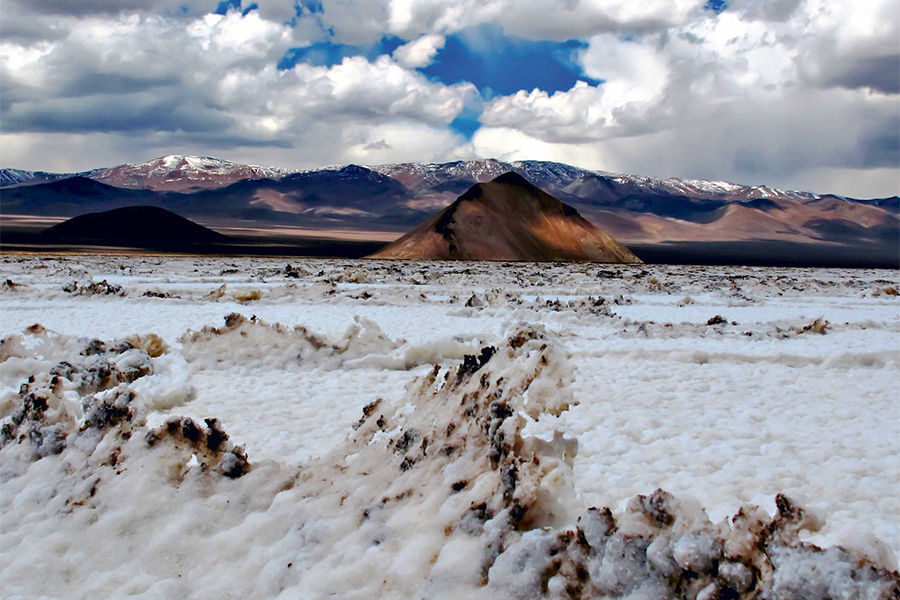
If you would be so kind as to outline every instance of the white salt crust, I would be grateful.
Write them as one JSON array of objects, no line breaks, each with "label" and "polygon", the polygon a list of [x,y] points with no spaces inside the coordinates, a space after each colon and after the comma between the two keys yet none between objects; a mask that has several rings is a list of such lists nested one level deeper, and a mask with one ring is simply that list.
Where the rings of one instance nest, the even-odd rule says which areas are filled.
[{"label": "white salt crust", "polygon": [[[580,265],[421,263],[136,257],[4,258],[0,302],[0,418],[9,426],[0,454],[0,589],[4,598],[175,597],[566,597],[719,597],[753,574],[754,586],[772,598],[890,597],[900,545],[900,307],[897,272]],[[586,509],[609,507],[617,530],[606,531],[603,513]],[[212,450],[204,444],[221,430],[231,437]]]}]

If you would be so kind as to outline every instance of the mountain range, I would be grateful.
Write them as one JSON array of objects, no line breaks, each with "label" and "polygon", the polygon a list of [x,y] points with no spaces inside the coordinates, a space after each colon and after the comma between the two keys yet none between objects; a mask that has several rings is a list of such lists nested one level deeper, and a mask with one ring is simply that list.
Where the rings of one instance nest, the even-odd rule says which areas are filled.
[{"label": "mountain range", "polygon": [[0,215],[63,218],[128,206],[158,206],[213,228],[302,229],[386,241],[397,237],[447,207],[472,186],[512,171],[579,212],[582,216],[631,248],[669,248],[687,244],[737,244],[783,250],[788,245],[801,245],[807,250],[896,257],[900,243],[900,198],[858,199],[712,181],[673,178],[663,179],[592,171],[556,162],[479,160],[435,164],[407,163],[366,167],[349,165],[299,171],[244,165],[217,159],[174,155],[145,162],[70,174],[0,169]]}]

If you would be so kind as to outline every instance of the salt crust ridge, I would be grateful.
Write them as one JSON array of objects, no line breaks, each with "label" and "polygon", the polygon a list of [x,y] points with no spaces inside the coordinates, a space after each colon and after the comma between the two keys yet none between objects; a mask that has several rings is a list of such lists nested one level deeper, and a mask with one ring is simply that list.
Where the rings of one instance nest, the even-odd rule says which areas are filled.
[{"label": "salt crust ridge", "polygon": [[[266,460],[252,465],[212,417],[203,424],[175,416],[154,430],[145,425],[148,412],[190,400],[184,363],[153,335],[109,342],[64,337],[37,326],[1,341],[0,369],[29,377],[20,390],[1,397],[0,480],[4,484],[2,529],[8,544],[21,550],[3,569],[4,598],[80,593],[82,597],[138,595],[149,597],[533,598],[897,598],[900,579],[888,551],[817,547],[799,540],[800,530],[815,531],[822,521],[779,494],[774,517],[750,505],[720,523],[711,523],[697,502],[660,491],[631,499],[620,515],[604,509],[579,510],[571,482],[577,441],[557,433],[549,441],[522,435],[527,422],[569,409],[573,368],[559,341],[539,327],[518,325],[500,342],[449,367],[438,365],[411,383],[400,401],[376,401],[365,408],[353,434],[330,453],[297,468]],[[282,337],[284,348],[302,359],[347,362],[394,351],[400,346],[370,323],[359,322],[340,340],[231,315],[224,326],[186,334],[182,341],[187,362],[226,356],[246,336]],[[35,543],[53,552],[34,553]],[[141,564],[139,572],[118,566]],[[168,391],[154,379],[173,383]]]},{"label": "salt crust ridge", "polygon": [[469,345],[449,340],[404,347],[404,341],[389,339],[377,324],[370,320],[357,316],[354,323],[334,342],[301,326],[288,328],[276,323],[271,325],[255,317],[247,318],[235,312],[225,318],[225,326],[221,328],[208,326],[197,332],[187,332],[180,340],[184,356],[197,368],[253,369],[258,368],[292,369],[304,364],[313,363],[324,369],[381,368],[392,369],[408,369],[421,364],[437,363],[446,358],[462,359],[471,349]]}]

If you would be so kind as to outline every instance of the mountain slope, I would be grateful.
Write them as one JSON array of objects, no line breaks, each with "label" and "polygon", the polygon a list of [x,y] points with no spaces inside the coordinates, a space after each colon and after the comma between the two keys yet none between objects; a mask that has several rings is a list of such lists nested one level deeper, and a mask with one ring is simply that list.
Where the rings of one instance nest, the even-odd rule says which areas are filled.
[{"label": "mountain slope", "polygon": [[46,183],[20,186],[4,189],[0,199],[3,214],[18,214],[68,217],[130,205],[163,203],[161,196],[149,190],[135,190],[123,189],[108,185],[83,176],[73,176]]},{"label": "mountain slope", "polygon": [[542,191],[514,172],[498,176],[490,182],[475,185],[448,207],[421,225],[375,254],[371,258],[548,261],[564,260],[608,262],[641,262],[629,250],[582,218],[576,210]]}]

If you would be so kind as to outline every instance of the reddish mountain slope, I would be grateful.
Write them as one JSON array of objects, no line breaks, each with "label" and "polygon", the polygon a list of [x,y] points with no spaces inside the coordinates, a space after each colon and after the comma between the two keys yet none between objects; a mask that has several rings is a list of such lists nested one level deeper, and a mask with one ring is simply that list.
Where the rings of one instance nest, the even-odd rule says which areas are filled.
[{"label": "reddish mountain slope", "polygon": [[581,217],[575,209],[561,202],[532,185],[520,175],[511,172],[502,175],[490,182],[475,185],[448,207],[377,253],[371,258],[555,261],[640,262],[628,249]]}]

